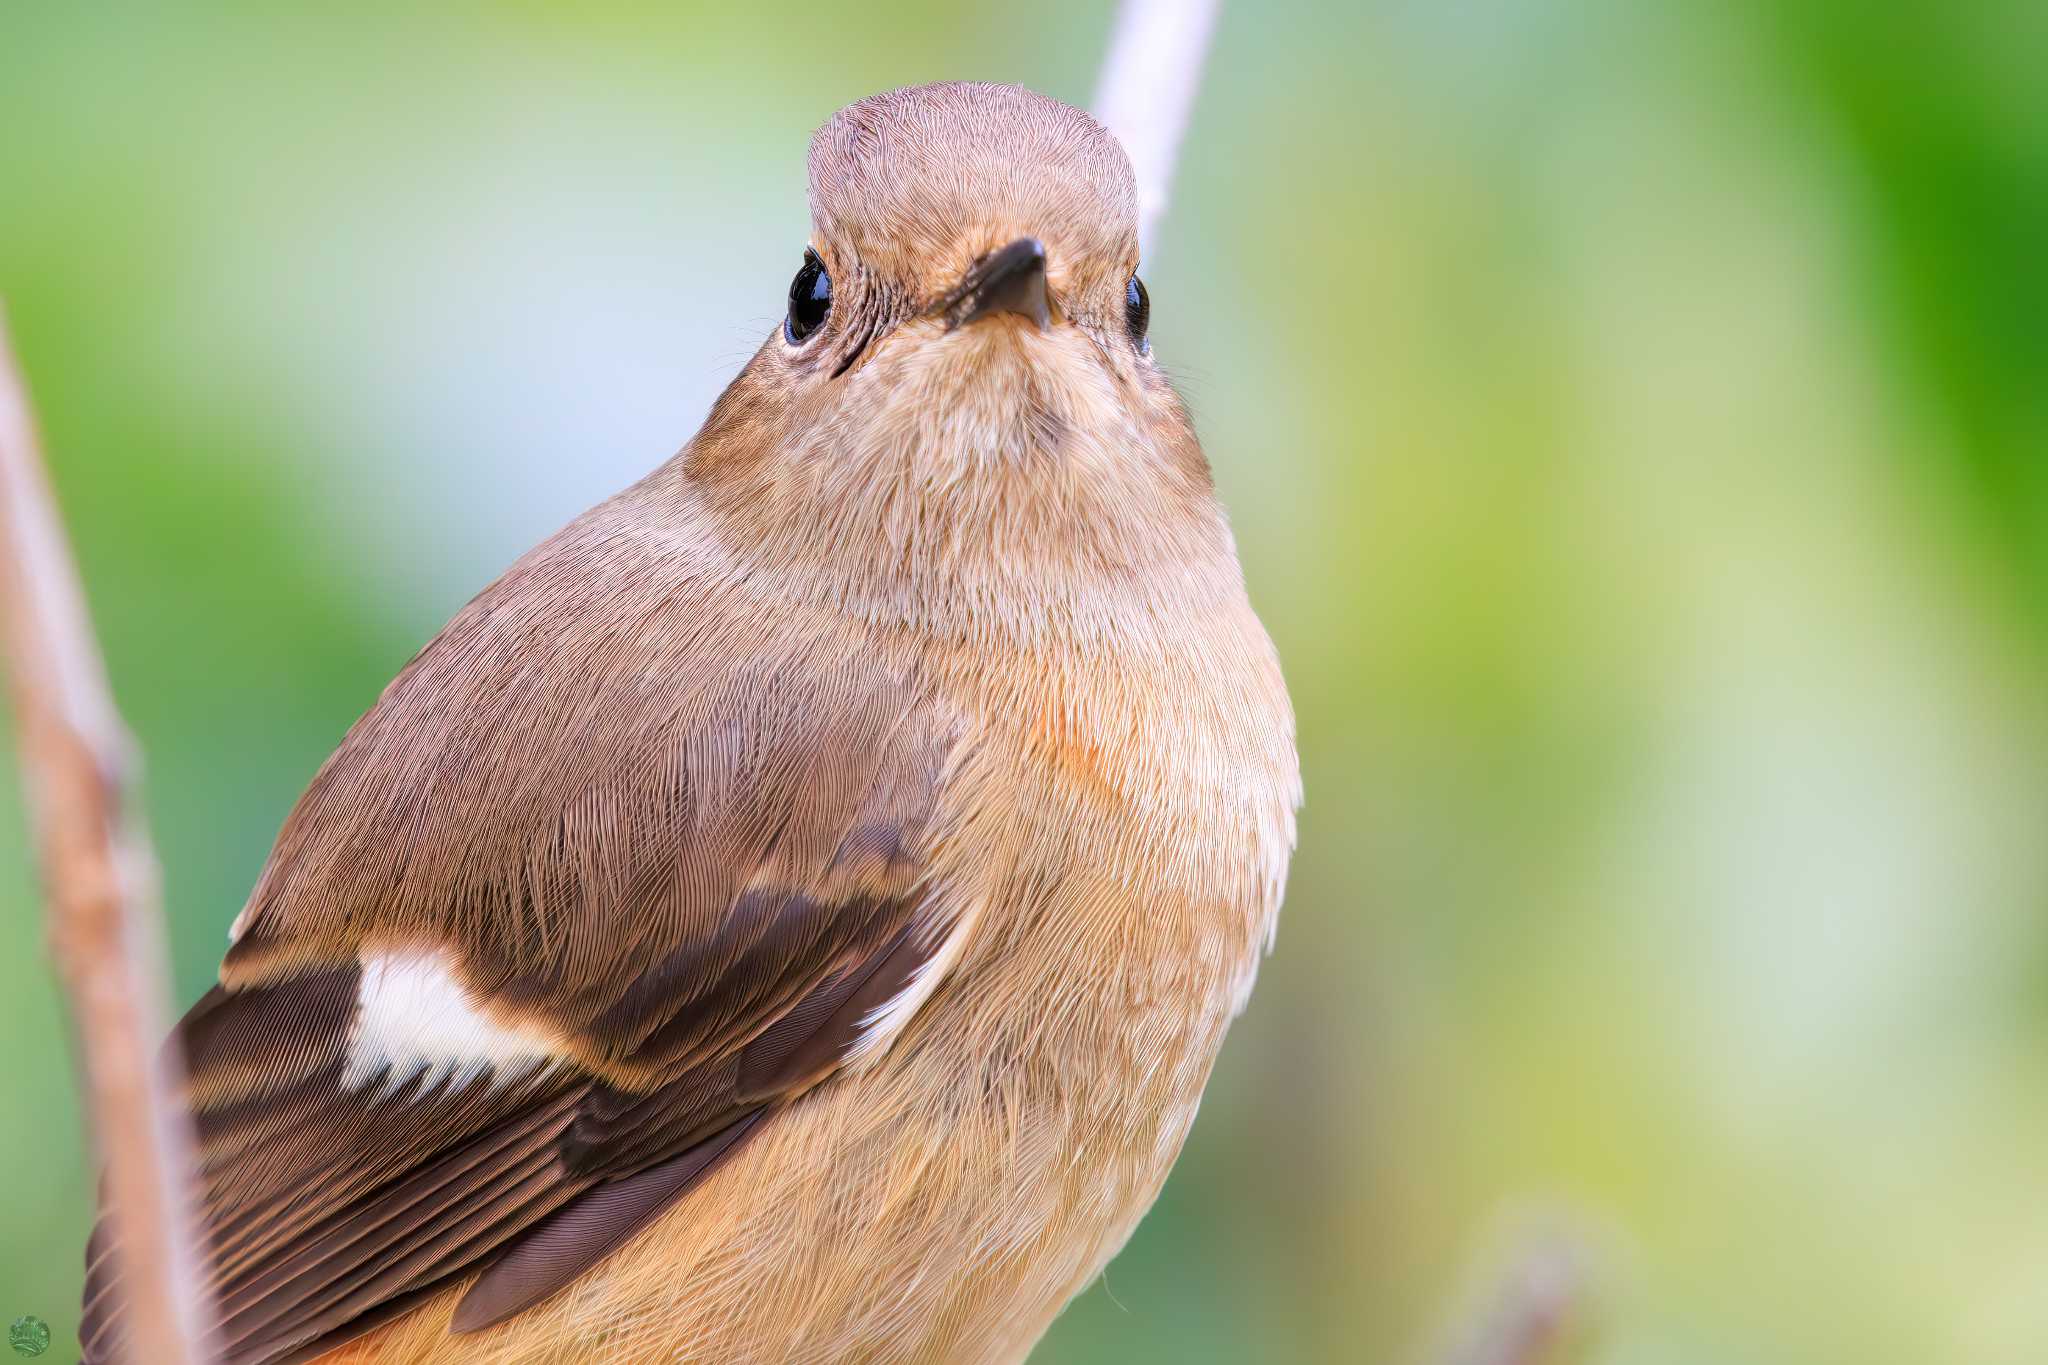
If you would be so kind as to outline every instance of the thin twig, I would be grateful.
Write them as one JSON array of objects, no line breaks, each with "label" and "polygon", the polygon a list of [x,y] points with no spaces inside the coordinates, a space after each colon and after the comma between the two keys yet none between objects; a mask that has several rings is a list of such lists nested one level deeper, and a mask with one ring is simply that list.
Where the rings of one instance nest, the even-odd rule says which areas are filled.
[{"label": "thin twig", "polygon": [[1206,55],[1220,7],[1220,0],[1123,0],[1093,104],[1095,116],[1120,139],[1132,161],[1137,183],[1140,251],[1149,253],[1155,228],[1167,207],[1178,151],[1202,76]]},{"label": "thin twig", "polygon": [[70,999],[112,1215],[131,1359],[151,1365],[199,1365],[209,1358],[208,1315],[191,1220],[191,1136],[176,1090],[158,1057],[166,1016],[157,868],[133,789],[136,753],[115,709],[76,571],[52,499],[27,395],[0,312],[0,597],[25,783],[36,830],[48,903],[50,944]]},{"label": "thin twig", "polygon": [[1495,1275],[1471,1317],[1461,1325],[1444,1357],[1445,1365],[1552,1365],[1560,1360],[1586,1315],[1588,1287],[1585,1249],[1569,1234],[1554,1229],[1524,1237]]}]

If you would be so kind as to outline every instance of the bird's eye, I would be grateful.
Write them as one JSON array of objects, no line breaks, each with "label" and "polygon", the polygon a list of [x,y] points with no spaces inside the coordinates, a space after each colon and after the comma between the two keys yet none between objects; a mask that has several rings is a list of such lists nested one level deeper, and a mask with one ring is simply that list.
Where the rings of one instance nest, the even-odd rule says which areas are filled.
[{"label": "bird's eye", "polygon": [[1148,293],[1142,281],[1134,275],[1128,280],[1125,303],[1127,328],[1134,343],[1141,354],[1149,353],[1149,340],[1147,336],[1150,306]]},{"label": "bird's eye", "polygon": [[816,254],[807,248],[803,264],[790,285],[787,316],[784,329],[787,340],[793,345],[799,344],[824,321],[832,302],[832,287],[830,278]]}]

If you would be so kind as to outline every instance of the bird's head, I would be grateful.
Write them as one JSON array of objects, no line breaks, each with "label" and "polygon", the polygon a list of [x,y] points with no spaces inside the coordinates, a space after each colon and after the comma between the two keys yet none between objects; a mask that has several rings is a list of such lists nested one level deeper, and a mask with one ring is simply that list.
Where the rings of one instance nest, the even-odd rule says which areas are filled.
[{"label": "bird's head", "polygon": [[1085,113],[1020,87],[960,83],[921,87],[872,97],[843,109],[815,136],[809,157],[814,236],[793,290],[784,336],[791,365],[847,373],[892,333],[911,348],[987,321],[951,352],[993,350],[995,337],[1019,338],[1027,328],[1055,343],[1026,353],[1037,364],[1058,364],[1060,339],[1091,341],[1115,370],[1125,370],[1146,352],[1143,286],[1137,285],[1136,199],[1131,164],[1114,138]]},{"label": "bird's head", "polygon": [[683,466],[739,529],[776,542],[778,559],[802,558],[800,543],[873,544],[887,561],[954,577],[972,572],[970,542],[1023,576],[1086,562],[1116,572],[1175,554],[1185,531],[1212,558],[1220,525],[1211,501],[1208,469],[1177,396],[1150,354],[1148,293],[1139,281],[1136,196],[1131,164],[1114,137],[1084,112],[1017,86],[951,82],[882,93],[844,108],[815,135],[809,157],[812,228],[781,324],[716,407]]}]

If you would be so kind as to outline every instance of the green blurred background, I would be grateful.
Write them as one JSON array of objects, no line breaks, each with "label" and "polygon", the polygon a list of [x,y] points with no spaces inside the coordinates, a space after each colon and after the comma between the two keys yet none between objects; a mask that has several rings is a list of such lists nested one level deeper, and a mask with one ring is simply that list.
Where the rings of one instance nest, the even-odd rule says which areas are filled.
[{"label": "green blurred background", "polygon": [[[2048,1358],[2048,19],[2040,0],[1908,6],[1812,0],[1270,3],[1229,3],[1149,279],[1157,347],[1195,411],[1299,708],[1309,804],[1279,944],[1159,1208],[1041,1348],[1045,1362],[1376,1361],[1442,1358],[1531,1273],[1561,1281],[1571,1326],[1549,1359],[1600,1362],[2037,1362]],[[945,76],[1016,80],[1085,103],[1110,29],[1107,10],[1072,0],[1019,4],[60,5],[0,2],[0,276],[122,705],[147,751],[181,1004],[202,991],[282,815],[344,729],[433,630],[529,543],[671,453],[776,318],[806,230],[801,161],[808,131],[851,97]],[[0,926],[16,965],[0,1007],[13,1101],[0,1109],[0,1320],[35,1311],[71,1346],[88,1199],[85,1145],[11,780],[0,798]]]}]

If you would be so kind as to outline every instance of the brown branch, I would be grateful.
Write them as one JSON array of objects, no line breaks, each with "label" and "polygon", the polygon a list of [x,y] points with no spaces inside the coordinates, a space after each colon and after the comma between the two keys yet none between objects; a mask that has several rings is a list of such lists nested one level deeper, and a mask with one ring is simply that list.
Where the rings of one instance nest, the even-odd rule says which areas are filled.
[{"label": "brown branch", "polygon": [[200,1365],[209,1359],[209,1321],[190,1213],[191,1137],[175,1084],[158,1059],[166,1012],[156,864],[134,792],[135,751],[114,707],[77,576],[52,499],[26,392],[0,312],[0,598],[23,772],[39,846],[53,954],[70,999],[121,1270],[130,1359],[152,1365]]}]

